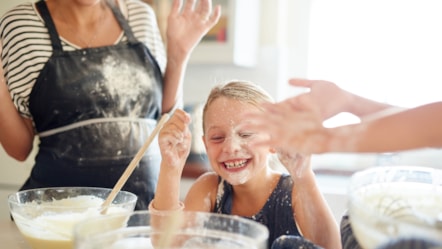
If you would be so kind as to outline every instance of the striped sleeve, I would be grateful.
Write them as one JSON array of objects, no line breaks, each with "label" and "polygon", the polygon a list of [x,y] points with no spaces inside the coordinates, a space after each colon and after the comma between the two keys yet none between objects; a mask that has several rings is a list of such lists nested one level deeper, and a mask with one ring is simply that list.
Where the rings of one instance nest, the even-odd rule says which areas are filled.
[{"label": "striped sleeve", "polygon": [[21,115],[27,117],[31,117],[29,110],[29,96],[36,79],[44,65],[52,54],[52,47],[51,47],[48,33],[42,21],[36,14],[34,7],[32,3],[26,3],[17,6],[4,14],[0,22],[0,35],[3,49],[2,54],[2,60],[5,76],[10,92],[13,101]]}]

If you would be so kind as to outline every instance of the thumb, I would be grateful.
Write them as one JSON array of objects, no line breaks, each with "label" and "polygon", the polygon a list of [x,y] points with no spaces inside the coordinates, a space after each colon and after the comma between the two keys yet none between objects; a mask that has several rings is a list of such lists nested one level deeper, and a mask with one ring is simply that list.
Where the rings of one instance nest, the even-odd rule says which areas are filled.
[{"label": "thumb", "polygon": [[312,85],[311,80],[309,80],[301,78],[291,78],[290,80],[289,78],[289,83],[291,86],[298,87],[305,87],[310,88]]}]

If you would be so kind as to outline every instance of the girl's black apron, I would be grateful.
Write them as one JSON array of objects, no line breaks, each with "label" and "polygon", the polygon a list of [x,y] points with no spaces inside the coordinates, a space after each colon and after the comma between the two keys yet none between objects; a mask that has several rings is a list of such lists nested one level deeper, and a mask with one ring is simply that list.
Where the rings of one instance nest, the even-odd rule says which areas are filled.
[{"label": "girl's black apron", "polygon": [[[129,42],[105,47],[80,49],[73,51],[64,51],[54,24],[44,1],[37,2],[37,7],[46,23],[52,44],[53,53],[38,77],[30,95],[30,110],[40,139],[39,150],[30,176],[22,188],[23,189],[57,186],[92,186],[112,188],[153,129],[161,113],[162,89],[162,75],[157,63],[145,45],[137,41],[128,24],[117,6],[109,3]],[[160,164],[160,156],[158,144],[155,140],[122,189],[138,195],[137,209],[146,209],[154,195]]]}]

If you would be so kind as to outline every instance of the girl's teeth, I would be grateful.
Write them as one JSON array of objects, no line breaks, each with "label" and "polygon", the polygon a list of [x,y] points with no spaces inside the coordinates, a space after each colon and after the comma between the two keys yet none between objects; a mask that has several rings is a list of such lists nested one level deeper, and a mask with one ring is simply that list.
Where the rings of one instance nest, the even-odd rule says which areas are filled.
[{"label": "girl's teeth", "polygon": [[244,167],[246,162],[246,160],[240,160],[242,161],[238,161],[225,163],[226,168],[229,169]]}]

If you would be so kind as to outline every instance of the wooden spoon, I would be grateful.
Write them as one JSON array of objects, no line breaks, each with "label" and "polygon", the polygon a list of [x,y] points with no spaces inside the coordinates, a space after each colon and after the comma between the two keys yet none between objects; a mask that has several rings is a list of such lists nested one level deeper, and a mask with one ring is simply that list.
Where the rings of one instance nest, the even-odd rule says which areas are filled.
[{"label": "wooden spoon", "polygon": [[101,214],[106,214],[109,206],[110,205],[129,177],[144,155],[146,151],[155,137],[161,129],[165,122],[168,120],[169,116],[168,114],[164,114],[161,118],[152,132],[147,139],[143,146],[139,150],[126,169],[114,187],[107,198],[104,202],[101,207]]}]

